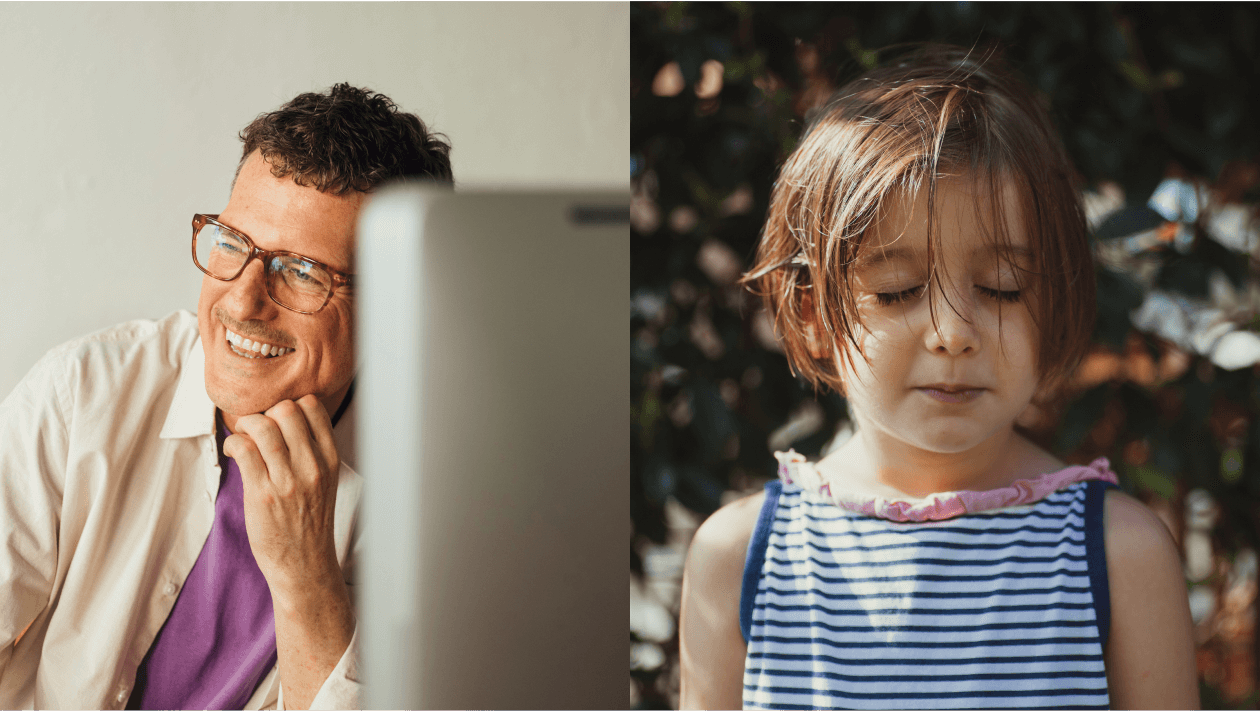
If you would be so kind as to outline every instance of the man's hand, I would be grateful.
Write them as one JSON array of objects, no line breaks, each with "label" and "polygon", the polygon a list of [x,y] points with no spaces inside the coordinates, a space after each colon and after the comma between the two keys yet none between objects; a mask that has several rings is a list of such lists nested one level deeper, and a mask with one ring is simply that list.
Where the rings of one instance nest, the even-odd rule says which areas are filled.
[{"label": "man's hand", "polygon": [[313,394],[294,402],[285,399],[262,414],[242,416],[236,423],[237,433],[227,437],[223,452],[237,461],[243,478],[246,527],[250,544],[257,562],[274,595],[294,594],[311,584],[312,576],[339,574],[333,531],[339,463],[328,412]]},{"label": "man's hand", "polygon": [[279,674],[286,708],[307,708],[344,653],[353,637],[355,621],[349,596],[336,555],[334,535],[334,517],[340,462],[333,440],[332,428],[327,411],[316,397],[309,394],[296,402],[284,400],[263,413],[239,418],[235,433],[225,440],[224,453],[236,460],[242,474],[246,528],[252,552],[269,586],[275,614]]}]

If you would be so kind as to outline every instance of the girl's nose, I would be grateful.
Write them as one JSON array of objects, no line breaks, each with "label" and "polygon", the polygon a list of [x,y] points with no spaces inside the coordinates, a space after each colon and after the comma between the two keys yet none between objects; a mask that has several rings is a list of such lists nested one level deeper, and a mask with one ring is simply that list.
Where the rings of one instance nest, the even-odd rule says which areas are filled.
[{"label": "girl's nose", "polygon": [[970,297],[955,291],[947,298],[937,291],[935,307],[935,326],[929,321],[925,330],[925,346],[934,352],[954,356],[972,354],[979,349],[981,340],[979,331],[975,322],[975,311]]}]

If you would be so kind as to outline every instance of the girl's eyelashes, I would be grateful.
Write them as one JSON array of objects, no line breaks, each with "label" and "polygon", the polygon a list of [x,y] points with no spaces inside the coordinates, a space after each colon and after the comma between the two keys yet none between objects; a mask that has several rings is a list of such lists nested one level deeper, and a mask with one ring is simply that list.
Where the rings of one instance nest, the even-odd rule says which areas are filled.
[{"label": "girl's eyelashes", "polygon": [[[890,306],[919,296],[924,288],[923,284],[896,292],[881,292],[874,294],[880,306]],[[1011,303],[1019,301],[1022,292],[1018,290],[1002,290],[976,285],[977,289],[983,294],[1000,302]]]},{"label": "girl's eyelashes", "polygon": [[888,306],[919,296],[923,289],[923,284],[900,291],[888,293],[876,293],[875,295],[878,303],[882,306]]},{"label": "girl's eyelashes", "polygon": [[977,285],[977,289],[982,293],[1001,302],[1011,303],[1019,301],[1021,294],[1020,290],[1003,290],[993,289]]}]

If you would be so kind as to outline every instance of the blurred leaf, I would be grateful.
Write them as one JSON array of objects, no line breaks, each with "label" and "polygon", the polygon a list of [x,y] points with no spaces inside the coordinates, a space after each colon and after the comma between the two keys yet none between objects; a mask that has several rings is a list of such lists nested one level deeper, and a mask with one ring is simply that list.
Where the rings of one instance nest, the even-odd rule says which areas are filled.
[{"label": "blurred leaf", "polygon": [[1087,391],[1070,404],[1063,416],[1063,423],[1058,432],[1055,445],[1056,450],[1066,452],[1074,451],[1081,446],[1101,416],[1109,398],[1111,384],[1105,383]]},{"label": "blurred leaf", "polygon": [[1164,472],[1179,472],[1183,469],[1184,461],[1180,451],[1168,439],[1166,433],[1161,433],[1161,436],[1154,438],[1151,449],[1150,466]]},{"label": "blurred leaf", "polygon": [[1237,481],[1241,478],[1243,471],[1243,453],[1241,448],[1237,447],[1233,447],[1226,450],[1222,453],[1220,475],[1225,482],[1231,484]]},{"label": "blurred leaf", "polygon": [[1130,313],[1142,305],[1143,299],[1143,292],[1140,286],[1126,275],[1100,266],[1096,271],[1097,283],[1097,313],[1094,334],[1094,340],[1107,344],[1112,350],[1120,351],[1124,349],[1131,326]]},{"label": "blurred leaf", "polygon": [[1199,235],[1196,246],[1196,251],[1202,258],[1206,265],[1219,267],[1229,279],[1235,289],[1243,289],[1250,273],[1250,256],[1230,249],[1219,242],[1205,235]]},{"label": "blurred leaf", "polygon": [[1146,466],[1130,466],[1125,469],[1126,476],[1140,489],[1151,492],[1166,500],[1171,500],[1175,497],[1176,489],[1174,478],[1168,474],[1155,468]]},{"label": "blurred leaf", "polygon": [[693,383],[693,397],[694,417],[691,424],[698,436],[700,448],[699,453],[699,461],[709,464],[716,464],[720,459],[729,437],[737,433],[737,425],[734,415],[722,398],[718,387],[708,378],[698,377]]},{"label": "blurred leaf", "polygon": [[1095,233],[1096,238],[1100,240],[1106,240],[1129,236],[1158,228],[1166,221],[1158,212],[1143,204],[1141,205],[1129,205],[1110,215],[1098,228]]},{"label": "blurred leaf", "polygon": [[1210,73],[1217,73],[1222,69],[1225,58],[1220,45],[1210,40],[1206,42],[1195,42],[1174,40],[1169,44],[1168,48],[1180,64],[1188,68],[1201,70]]},{"label": "blurred leaf", "polygon": [[1156,278],[1156,285],[1165,290],[1177,292],[1189,296],[1202,298],[1208,296],[1208,280],[1211,265],[1199,256],[1193,255],[1188,256],[1174,255],[1164,263]]},{"label": "blurred leaf", "polygon": [[[1214,389],[1211,384],[1204,382],[1193,374],[1189,374],[1182,380],[1183,389],[1184,415],[1182,419],[1194,424],[1196,429],[1205,427],[1211,415],[1211,404],[1214,393]],[[1183,430],[1180,434],[1184,436],[1187,432]]]},{"label": "blurred leaf", "polygon": [[666,499],[674,493],[677,480],[676,471],[669,461],[662,458],[654,458],[647,470],[643,478],[645,485],[644,493],[648,500],[657,504],[663,504]]},{"label": "blurred leaf", "polygon": [[724,481],[720,480],[709,467],[693,466],[683,467],[680,483],[675,492],[676,497],[681,504],[694,511],[707,515],[716,510],[721,505],[721,497],[727,487]]},{"label": "blurred leaf", "polygon": [[1126,431],[1129,439],[1146,439],[1155,434],[1158,426],[1157,413],[1154,403],[1148,391],[1129,383],[1124,383],[1113,396],[1122,402],[1126,415]]}]

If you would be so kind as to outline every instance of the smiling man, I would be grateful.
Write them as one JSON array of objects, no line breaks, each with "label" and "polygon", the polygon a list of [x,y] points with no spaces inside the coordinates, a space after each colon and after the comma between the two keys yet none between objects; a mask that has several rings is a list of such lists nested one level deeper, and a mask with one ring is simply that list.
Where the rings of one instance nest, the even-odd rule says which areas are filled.
[{"label": "smiling man", "polygon": [[384,96],[342,84],[323,94],[304,94],[245,128],[243,154],[228,204],[219,214],[197,214],[192,221],[192,261],[204,276],[197,314],[179,312],[159,321],[132,321],[61,345],[43,358],[0,406],[0,677],[0,708],[359,708],[357,623],[351,596],[361,478],[352,470],[356,219],[368,193],[391,178],[412,177],[452,182],[448,145]]}]

